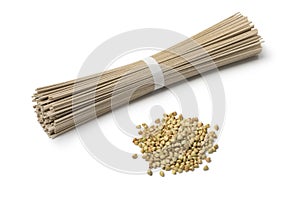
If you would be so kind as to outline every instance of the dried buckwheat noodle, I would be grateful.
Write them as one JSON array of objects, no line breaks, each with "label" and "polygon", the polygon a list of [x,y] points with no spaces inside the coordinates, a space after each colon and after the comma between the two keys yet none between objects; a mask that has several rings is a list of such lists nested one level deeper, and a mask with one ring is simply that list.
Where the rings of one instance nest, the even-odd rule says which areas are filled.
[{"label": "dried buckwheat noodle", "polygon": [[[131,64],[74,80],[38,88],[33,96],[34,106],[39,122],[49,137],[54,138],[72,129],[109,111],[113,108],[121,105],[154,91],[155,86],[153,76],[147,64],[143,61],[138,61]],[[165,86],[172,84],[210,70],[219,67],[250,57],[257,55],[262,51],[261,38],[258,34],[258,32],[247,18],[239,13],[230,17],[203,31],[171,47],[152,56],[160,66],[163,73]]]}]

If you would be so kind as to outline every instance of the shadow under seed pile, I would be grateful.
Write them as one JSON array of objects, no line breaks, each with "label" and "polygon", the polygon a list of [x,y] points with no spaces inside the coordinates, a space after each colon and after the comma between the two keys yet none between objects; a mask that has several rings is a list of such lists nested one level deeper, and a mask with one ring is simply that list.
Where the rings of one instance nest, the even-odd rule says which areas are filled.
[{"label": "shadow under seed pile", "polygon": [[[166,113],[161,120],[159,119],[155,120],[155,125],[149,126],[144,123],[135,127],[140,130],[138,131],[142,138],[134,138],[133,143],[141,148],[142,158],[149,162],[149,167],[147,174],[151,176],[153,175],[152,169],[160,168],[166,171],[172,171],[172,174],[182,173],[184,171],[194,171],[194,169],[199,167],[203,162],[210,163],[212,158],[206,156],[208,154],[212,154],[218,149],[218,145],[214,144],[218,134],[214,133],[220,129],[217,125],[213,126],[215,131],[211,130],[209,124],[204,125],[196,118],[190,118],[184,119],[181,114],[177,116],[176,111],[168,115]],[[209,169],[207,165],[203,167],[204,172]],[[163,171],[160,171],[160,174],[163,178],[165,175]],[[133,158],[137,158],[137,154],[133,154]]]}]

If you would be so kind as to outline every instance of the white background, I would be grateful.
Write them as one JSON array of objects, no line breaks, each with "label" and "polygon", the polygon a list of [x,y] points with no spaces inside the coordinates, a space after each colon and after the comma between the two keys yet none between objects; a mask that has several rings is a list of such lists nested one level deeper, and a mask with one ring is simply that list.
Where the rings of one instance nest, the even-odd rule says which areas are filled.
[{"label": "white background", "polygon": [[[299,157],[299,100],[299,36],[298,21],[300,16],[296,1],[183,1],[179,3],[172,1],[108,1],[104,4],[99,1],[47,1],[13,1],[0,2],[0,33],[1,107],[0,170],[0,199],[99,199],[103,198],[154,199],[158,198],[189,199],[249,199],[258,198],[299,199],[300,162]],[[208,173],[201,170],[176,176],[167,173],[164,179],[155,174],[152,178],[146,175],[132,175],[119,173],[103,166],[91,157],[81,144],[75,130],[54,140],[48,138],[37,123],[32,107],[31,97],[36,87],[42,86],[75,78],[86,57],[101,43],[113,36],[126,31],[141,28],[162,28],[172,30],[190,36],[239,11],[254,22],[264,40],[262,55],[257,59],[220,71],[225,90],[226,98],[226,119],[219,144],[221,149],[214,155]],[[131,107],[133,122],[149,121],[148,111],[143,102],[148,105],[167,102],[171,95],[163,92],[154,99],[141,101]],[[201,79],[192,80],[192,87],[199,90],[201,113],[199,117],[209,123],[211,108],[208,94]],[[137,151],[123,134],[115,143],[122,148]],[[106,122],[106,126],[112,129],[117,139],[119,134],[109,114],[100,119]],[[167,111],[177,110],[177,105],[172,103],[165,106]],[[142,59],[137,56],[133,60]]]}]

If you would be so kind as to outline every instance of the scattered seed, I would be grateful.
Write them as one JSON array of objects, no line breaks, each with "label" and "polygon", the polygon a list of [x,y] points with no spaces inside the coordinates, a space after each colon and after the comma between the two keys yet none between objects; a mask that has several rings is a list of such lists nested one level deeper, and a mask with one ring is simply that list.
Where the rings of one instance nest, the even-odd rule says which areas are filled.
[{"label": "scattered seed", "polygon": [[133,159],[137,159],[138,157],[138,155],[137,154],[133,154],[132,157]]},{"label": "scattered seed", "polygon": [[161,177],[164,177],[165,175],[163,171],[159,171],[161,172],[159,173]]},{"label": "scattered seed", "polygon": [[145,129],[148,128],[148,125],[145,123],[142,124],[142,125]]},{"label": "scattered seed", "polygon": [[208,157],[205,159],[207,163],[210,163],[211,162],[211,158],[209,157]]},{"label": "scattered seed", "polygon": [[141,129],[141,125],[137,125],[136,127],[137,129]]},{"label": "scattered seed", "polygon": [[215,125],[214,128],[217,132],[219,130],[219,126],[217,125]]},{"label": "scattered seed", "polygon": [[213,147],[211,148],[213,152],[216,152],[216,149]]},{"label": "scattered seed", "polygon": [[149,169],[148,168],[147,174],[150,176],[154,175],[153,174],[153,172]]},{"label": "scattered seed", "polygon": [[205,171],[209,170],[209,168],[206,164],[203,168],[204,172]]}]

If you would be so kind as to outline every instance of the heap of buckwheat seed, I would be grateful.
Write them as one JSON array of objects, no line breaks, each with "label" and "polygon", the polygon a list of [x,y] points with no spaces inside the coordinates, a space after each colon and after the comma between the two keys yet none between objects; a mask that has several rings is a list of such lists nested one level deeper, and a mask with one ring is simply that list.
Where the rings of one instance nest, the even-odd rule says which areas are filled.
[{"label": "heap of buckwheat seed", "polygon": [[[155,120],[155,125],[149,126],[145,123],[136,126],[142,138],[134,138],[133,143],[141,148],[142,158],[149,162],[148,175],[152,176],[153,173],[151,169],[161,168],[163,170],[170,171],[174,174],[191,171],[200,166],[203,162],[210,163],[212,159],[206,155],[208,154],[212,154],[218,149],[218,145],[214,144],[217,137],[216,131],[220,130],[217,125],[213,126],[215,131],[209,130],[211,125],[207,124],[205,125],[196,118],[190,118],[184,119],[181,114],[177,116],[177,112],[172,112],[170,115],[164,114],[162,119]],[[207,165],[203,167],[204,172],[209,169]],[[160,170],[160,174],[163,178],[165,176],[164,172]],[[137,154],[133,154],[133,158],[137,158]]]}]

